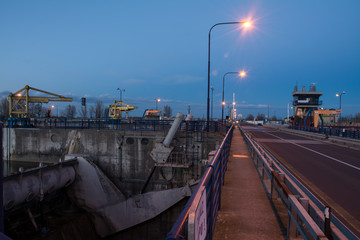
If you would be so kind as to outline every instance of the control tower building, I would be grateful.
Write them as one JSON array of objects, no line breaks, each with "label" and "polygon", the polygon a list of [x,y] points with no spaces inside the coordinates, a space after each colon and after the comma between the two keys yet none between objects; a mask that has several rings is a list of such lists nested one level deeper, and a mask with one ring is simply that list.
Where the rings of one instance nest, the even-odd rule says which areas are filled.
[{"label": "control tower building", "polygon": [[292,92],[293,100],[293,125],[300,126],[312,126],[314,117],[313,114],[313,110],[318,109],[319,106],[322,105],[322,101],[319,100],[320,96],[324,93],[316,90],[315,84],[311,84],[307,92],[304,85],[301,90],[302,91],[298,91],[297,86],[294,87],[294,91]]}]

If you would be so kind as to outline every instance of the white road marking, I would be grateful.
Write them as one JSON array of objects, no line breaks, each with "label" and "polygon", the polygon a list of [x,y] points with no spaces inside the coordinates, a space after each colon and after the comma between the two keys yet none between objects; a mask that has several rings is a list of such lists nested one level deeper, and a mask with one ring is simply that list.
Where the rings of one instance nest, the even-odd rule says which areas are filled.
[{"label": "white road marking", "polygon": [[317,142],[319,141],[307,140],[289,139],[286,140],[286,141],[282,139],[278,139],[264,138],[257,138],[257,141],[261,142],[265,142],[282,143],[292,143],[305,144],[309,144],[313,145],[316,144],[320,145],[325,143]]},{"label": "white road marking", "polygon": [[326,157],[332,160],[340,163],[355,169],[360,171],[360,167],[357,167],[348,163],[342,161],[327,155],[314,150],[298,144],[294,142],[290,141],[287,140],[270,133],[266,132],[270,135],[273,136],[282,140],[290,143],[302,148],[318,154],[322,156]]}]

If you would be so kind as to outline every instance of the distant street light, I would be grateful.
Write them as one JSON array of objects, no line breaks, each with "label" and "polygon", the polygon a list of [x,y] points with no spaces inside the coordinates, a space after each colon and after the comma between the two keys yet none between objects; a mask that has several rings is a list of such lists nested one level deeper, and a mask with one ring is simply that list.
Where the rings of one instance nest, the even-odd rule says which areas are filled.
[{"label": "distant street light", "polygon": [[118,91],[119,89],[120,95],[120,100],[122,103],[122,92],[125,92],[125,89],[123,89],[117,88]]},{"label": "distant street light", "polygon": [[240,71],[242,72],[228,72],[224,74],[223,79],[222,97],[222,115],[221,119],[223,122],[224,107],[225,103],[224,98],[224,88],[225,76],[229,74],[238,74],[238,76],[243,77],[244,77],[246,76],[246,72],[244,71]]},{"label": "distant street light", "polygon": [[244,27],[247,28],[251,26],[251,23],[248,21],[241,21],[237,22],[232,22],[218,23],[212,26],[209,31],[208,38],[208,76],[207,95],[207,131],[209,131],[209,114],[210,96],[210,50],[211,36],[211,32],[214,27],[219,25],[238,24],[243,24]]},{"label": "distant street light", "polygon": [[158,98],[154,98],[156,105],[156,111],[158,108],[158,102],[160,102],[160,99]]},{"label": "distant street light", "polygon": [[[343,92],[339,94],[338,92],[336,95],[337,98],[338,96],[340,101],[339,105],[339,109],[342,110],[341,107],[341,98],[343,94],[347,94],[346,93],[344,90]],[[339,116],[340,122],[341,120],[341,114],[340,112]]]},{"label": "distant street light", "polygon": [[52,105],[51,106],[48,110],[47,116],[48,115],[47,117],[51,117],[52,112],[55,107],[56,106]]}]

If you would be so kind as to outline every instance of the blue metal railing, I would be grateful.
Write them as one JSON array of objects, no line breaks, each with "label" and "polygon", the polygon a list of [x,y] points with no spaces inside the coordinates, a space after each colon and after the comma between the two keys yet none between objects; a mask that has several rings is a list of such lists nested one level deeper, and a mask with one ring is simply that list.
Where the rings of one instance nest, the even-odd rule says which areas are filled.
[{"label": "blue metal railing", "polygon": [[[168,130],[171,126],[173,120],[156,120],[136,118],[132,119],[78,119],[56,118],[34,118],[30,119],[24,118],[9,118],[5,126],[11,128],[50,128],[73,129],[105,129],[122,130],[145,131],[155,131]],[[183,121],[179,129],[184,129],[187,131],[206,131],[206,121],[198,120],[194,120],[190,121]],[[209,121],[209,132],[223,132],[227,129],[226,125],[219,121]]]},{"label": "blue metal railing", "polygon": [[235,126],[231,126],[220,146],[210,163],[196,188],[171,230],[167,235],[166,240],[174,240],[187,239],[187,226],[190,208],[193,202],[195,197],[199,191],[200,187],[203,186],[206,188],[206,194],[207,224],[208,228],[207,229],[206,239],[211,239],[214,230],[217,213],[220,208],[221,190],[224,183],[224,177],[227,165],[227,161],[230,153],[230,148],[233,130]]},{"label": "blue metal railing", "polygon": [[339,137],[356,139],[360,139],[360,130],[358,129],[349,129],[337,127],[335,128],[327,128],[329,127],[323,128],[318,128],[306,126],[290,126],[289,128],[291,129],[304,131],[322,134],[329,136],[335,136]]}]

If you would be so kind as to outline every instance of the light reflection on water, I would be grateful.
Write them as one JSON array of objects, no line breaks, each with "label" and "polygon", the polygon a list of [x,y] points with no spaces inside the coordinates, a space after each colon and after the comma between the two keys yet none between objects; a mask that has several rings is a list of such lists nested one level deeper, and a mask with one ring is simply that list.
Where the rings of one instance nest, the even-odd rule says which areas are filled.
[{"label": "light reflection on water", "polygon": [[3,175],[4,177],[10,175],[13,173],[19,172],[19,168],[21,167],[25,170],[37,167],[39,166],[39,162],[18,161],[11,160],[11,161],[4,160],[3,163]]}]

